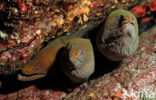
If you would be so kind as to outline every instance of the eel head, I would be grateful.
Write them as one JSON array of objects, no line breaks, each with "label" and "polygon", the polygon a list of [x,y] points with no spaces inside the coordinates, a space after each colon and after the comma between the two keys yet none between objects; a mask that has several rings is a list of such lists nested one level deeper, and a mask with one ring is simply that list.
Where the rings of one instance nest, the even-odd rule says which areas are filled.
[{"label": "eel head", "polygon": [[27,63],[29,64],[25,64],[23,70],[22,68],[21,73],[19,73],[17,78],[19,79],[17,80],[24,81],[30,81],[38,79],[46,76],[46,74],[42,72],[42,68],[41,70],[40,66],[36,66],[31,63]]}]

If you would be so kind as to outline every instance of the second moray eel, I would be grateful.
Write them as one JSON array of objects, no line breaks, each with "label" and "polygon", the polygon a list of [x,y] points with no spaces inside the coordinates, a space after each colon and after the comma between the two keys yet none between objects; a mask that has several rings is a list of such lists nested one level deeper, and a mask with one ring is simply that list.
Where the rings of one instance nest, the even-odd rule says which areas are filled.
[{"label": "second moray eel", "polygon": [[[19,79],[17,80],[24,81],[30,81],[38,79],[46,76],[48,72],[48,71],[52,66],[54,63],[56,59],[56,56],[59,51],[62,47],[64,47],[68,44],[70,40],[80,37],[81,37],[86,34],[84,33],[86,32],[90,29],[92,29],[93,26],[90,26],[89,28],[85,29],[85,28],[81,31],[79,31],[75,34],[67,35],[56,38],[58,39],[52,40],[52,41],[48,43],[48,45],[39,52],[32,60],[32,61],[24,65],[23,70],[22,68],[22,73],[19,73],[17,78]],[[91,68],[88,73],[91,73],[94,71],[94,68]],[[82,42],[76,45],[80,45],[81,48],[81,44],[82,45],[86,43],[84,42],[83,42],[79,41]],[[89,39],[88,41],[86,40],[88,45],[88,43]],[[83,48],[87,48],[83,46],[82,47]],[[92,52],[92,48],[90,48],[91,50]],[[82,39],[77,39],[80,40]],[[89,45],[91,45],[90,43]],[[93,55],[92,57],[94,57]],[[91,67],[93,67],[92,65]],[[87,74],[89,75],[91,74]],[[90,76],[86,76],[88,77]]]},{"label": "second moray eel", "polygon": [[109,59],[115,61],[119,61],[128,56],[129,56],[133,55],[138,47],[139,42],[138,29],[138,25],[136,17],[130,12],[126,10],[121,9],[117,9],[111,13],[110,14],[106,20],[105,24],[102,27],[100,31],[97,35],[97,39],[96,40],[98,49],[102,52],[101,53]]}]

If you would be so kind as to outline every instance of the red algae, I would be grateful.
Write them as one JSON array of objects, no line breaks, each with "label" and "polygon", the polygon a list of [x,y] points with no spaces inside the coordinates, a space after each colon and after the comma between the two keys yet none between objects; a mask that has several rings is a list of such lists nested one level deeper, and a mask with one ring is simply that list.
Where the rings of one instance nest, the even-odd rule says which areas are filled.
[{"label": "red algae", "polygon": [[132,13],[138,16],[138,17],[142,17],[145,16],[146,12],[146,8],[144,8],[140,6],[135,6],[133,9]]},{"label": "red algae", "polygon": [[156,0],[152,0],[152,1],[145,5],[148,7],[149,7],[149,8],[151,12],[156,11]]},{"label": "red algae", "polygon": [[150,17],[146,17],[142,19],[141,18],[141,23],[145,23],[151,20],[151,18]]},{"label": "red algae", "polygon": [[28,6],[26,6],[24,2],[26,1],[24,0],[18,0],[18,4],[20,9],[20,12],[23,14],[25,14],[28,10],[29,9]]},{"label": "red algae", "polygon": [[155,19],[154,14],[151,13],[154,13],[156,10],[156,0],[153,0],[151,1],[146,2],[148,1],[142,1],[142,4],[141,2],[142,5],[137,5],[133,7],[132,13],[135,15],[137,16],[135,17],[138,17],[141,23],[146,23],[150,21],[154,21],[155,24]]}]

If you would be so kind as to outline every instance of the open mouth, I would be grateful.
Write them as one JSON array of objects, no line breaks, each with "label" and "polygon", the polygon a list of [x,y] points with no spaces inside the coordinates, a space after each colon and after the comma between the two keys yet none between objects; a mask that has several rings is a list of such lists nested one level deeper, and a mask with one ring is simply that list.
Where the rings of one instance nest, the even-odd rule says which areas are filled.
[{"label": "open mouth", "polygon": [[38,79],[46,76],[47,75],[40,74],[36,74],[26,75],[22,73],[19,73],[17,77],[19,79],[17,80],[24,81],[30,81]]}]

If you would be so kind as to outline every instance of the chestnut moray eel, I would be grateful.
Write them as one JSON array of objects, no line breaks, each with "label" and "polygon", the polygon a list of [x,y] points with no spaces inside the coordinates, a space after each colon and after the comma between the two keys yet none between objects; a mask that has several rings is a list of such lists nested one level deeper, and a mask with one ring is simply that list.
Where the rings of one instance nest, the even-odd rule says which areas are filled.
[{"label": "chestnut moray eel", "polygon": [[90,75],[94,72],[94,63],[95,65],[94,59],[94,55],[91,42],[89,41],[91,40],[79,38],[75,38],[75,39],[70,40],[65,48],[65,49],[62,56],[61,55],[60,65],[61,63],[61,68],[65,75],[67,75],[72,82],[75,83],[79,83],[84,81],[88,79]]},{"label": "chestnut moray eel", "polygon": [[101,29],[97,35],[96,39],[96,43],[98,48],[101,53],[109,59],[113,61],[119,61],[128,56],[129,56],[133,55],[138,47],[139,42],[138,29],[138,25],[136,17],[130,12],[126,10],[120,9],[116,9],[118,10],[115,10],[111,13],[110,13]]},{"label": "chestnut moray eel", "polygon": [[[38,79],[43,77],[47,75],[49,69],[54,63],[56,59],[56,56],[59,50],[65,46],[66,46],[69,41],[75,38],[82,37],[91,29],[92,29],[93,25],[91,26],[84,27],[80,30],[78,30],[78,32],[74,34],[69,35],[61,36],[49,42],[47,46],[40,51],[38,53],[31,61],[31,62],[25,64],[23,68],[21,69],[21,73],[19,73],[17,77],[19,79],[17,80],[24,81],[30,81]],[[79,41],[81,43],[76,44],[78,45],[85,50],[86,48],[85,46],[84,48],[84,44],[89,46],[91,50],[92,52],[92,48],[90,46],[91,44],[88,43],[89,40],[82,40],[84,41],[82,44],[81,39],[78,39]],[[89,52],[90,50],[87,49]],[[83,52],[87,53],[86,51]],[[85,43],[86,41],[87,43],[87,44]],[[77,39],[76,40],[74,41],[77,41]],[[91,67],[93,67],[92,65]]]}]

